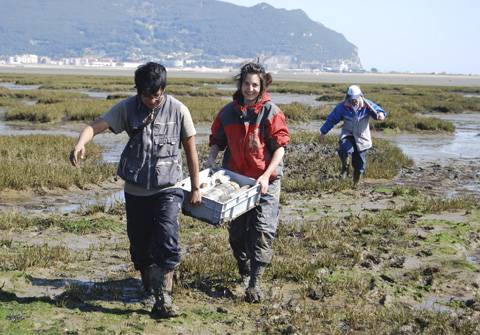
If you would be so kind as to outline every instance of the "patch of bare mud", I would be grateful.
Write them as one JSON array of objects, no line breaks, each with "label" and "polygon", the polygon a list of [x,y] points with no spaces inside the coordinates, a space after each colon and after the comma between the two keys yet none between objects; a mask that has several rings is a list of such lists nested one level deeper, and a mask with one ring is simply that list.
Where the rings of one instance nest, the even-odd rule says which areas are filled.
[{"label": "patch of bare mud", "polygon": [[400,174],[394,181],[386,184],[393,185],[397,185],[415,188],[420,190],[424,193],[434,196],[445,197],[450,198],[456,196],[465,196],[469,195],[480,198],[480,159],[464,160],[455,160],[451,159],[445,163],[430,162],[426,162],[411,168],[406,168],[402,170]]},{"label": "patch of bare mud", "polygon": [[5,211],[13,211],[33,213],[50,213],[55,212],[62,213],[73,212],[92,205],[103,205],[108,208],[114,206],[116,202],[123,201],[124,197],[123,192],[123,181],[113,179],[100,185],[90,185],[84,189],[80,189],[76,186],[69,189],[55,188],[57,189],[33,190],[20,191],[18,190],[3,190],[0,194],[0,210]]},{"label": "patch of bare mud", "polygon": [[385,180],[364,179],[361,185],[358,189],[351,189],[335,192],[324,192],[316,196],[306,196],[296,195],[289,197],[286,201],[286,205],[282,206],[282,213],[281,220],[285,223],[290,223],[298,220],[315,221],[325,217],[336,218],[340,219],[352,215],[359,215],[363,213],[374,213],[385,209],[389,209],[402,206],[405,202],[399,197],[394,197],[375,190],[376,187],[384,185]]},{"label": "patch of bare mud", "polygon": [[[372,274],[393,281],[389,284],[392,288],[402,286],[406,276],[418,276],[416,288],[423,292],[421,299],[400,295],[395,298],[388,293],[380,300],[389,302],[402,303],[412,308],[438,312],[446,312],[452,315],[459,313],[458,306],[476,306],[474,302],[480,286],[480,272],[473,269],[480,264],[480,239],[478,235],[478,223],[473,223],[471,213],[465,210],[454,212],[447,212],[435,214],[422,214],[408,215],[403,219],[409,227],[406,231],[413,240],[409,249],[403,253],[386,249],[384,253],[367,257],[373,257],[374,262],[365,262],[365,266],[370,269]],[[448,197],[464,195],[471,195],[480,198],[479,180],[476,173],[478,165],[463,162],[454,161],[451,166],[444,166],[434,163],[425,164],[403,171],[394,181],[364,179],[359,189],[336,192],[325,192],[315,197],[298,195],[289,196],[282,207],[281,224],[290,224],[310,222],[314,224],[322,219],[337,225],[348,221],[351,216],[365,215],[388,209],[402,208],[405,204],[401,197],[380,190],[397,186],[409,186],[431,196]],[[429,244],[424,242],[428,240],[434,241],[433,236],[444,234],[456,236],[455,228],[459,225],[467,226],[471,230],[464,245],[457,243],[448,244],[451,254],[437,254],[435,249],[443,247],[433,242]],[[433,221],[445,222],[434,226],[426,224]],[[471,269],[467,263],[474,265]]]},{"label": "patch of bare mud", "polygon": [[[136,291],[131,294],[138,299],[140,284],[136,278],[132,264],[129,260],[128,249],[128,241],[125,233],[114,233],[108,232],[82,235],[65,232],[53,227],[42,231],[33,230],[26,230],[22,234],[7,232],[1,232],[1,240],[9,240],[14,247],[22,245],[34,246],[63,247],[70,253],[71,261],[59,267],[53,266],[46,268],[32,267],[26,270],[25,275],[17,278],[12,278],[10,273],[6,272],[0,275],[0,283],[4,282],[4,290],[13,289],[18,297],[47,297],[54,298],[58,297],[73,286],[80,288],[83,294],[87,294],[94,289],[101,292],[101,287],[122,286],[116,290],[124,291],[122,300],[128,301],[130,296],[127,292]],[[118,284],[114,283],[124,280],[130,281],[129,285]]]},{"label": "patch of bare mud", "polygon": [[439,214],[427,214],[423,216],[419,219],[419,223],[420,222],[427,220],[441,220],[454,222],[459,223],[464,223],[468,221],[468,215],[467,217],[465,210],[460,212],[445,213]]}]

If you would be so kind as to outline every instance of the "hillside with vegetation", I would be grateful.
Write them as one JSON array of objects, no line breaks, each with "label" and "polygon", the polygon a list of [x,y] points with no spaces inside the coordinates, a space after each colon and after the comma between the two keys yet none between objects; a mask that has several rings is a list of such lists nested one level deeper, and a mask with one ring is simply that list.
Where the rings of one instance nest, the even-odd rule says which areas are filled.
[{"label": "hillside with vegetation", "polygon": [[175,1],[153,0],[148,1],[132,0],[107,1],[103,0],[87,0],[78,2],[18,0],[4,0],[0,13],[0,55],[9,55],[25,53],[56,57],[77,57],[87,55],[105,56],[121,60],[171,59],[189,58],[205,65],[215,65],[220,58],[231,57],[253,58],[258,56],[267,57],[276,57],[297,66],[307,67],[344,61],[361,66],[356,47],[342,35],[309,18],[303,10],[292,10],[278,9],[266,4],[260,4],[250,7],[239,6],[217,0],[181,0]]}]

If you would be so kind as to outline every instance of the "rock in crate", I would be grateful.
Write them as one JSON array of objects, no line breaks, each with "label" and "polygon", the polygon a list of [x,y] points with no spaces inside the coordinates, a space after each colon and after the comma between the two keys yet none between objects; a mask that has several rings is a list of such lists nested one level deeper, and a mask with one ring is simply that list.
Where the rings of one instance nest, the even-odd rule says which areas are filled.
[{"label": "rock in crate", "polygon": [[253,179],[236,173],[226,169],[205,169],[200,172],[200,191],[202,195],[202,203],[198,206],[192,206],[189,202],[189,194],[191,190],[190,178],[184,179],[180,184],[185,196],[182,208],[184,214],[215,225],[222,224],[232,220],[253,208],[257,205],[260,198],[260,185]]}]

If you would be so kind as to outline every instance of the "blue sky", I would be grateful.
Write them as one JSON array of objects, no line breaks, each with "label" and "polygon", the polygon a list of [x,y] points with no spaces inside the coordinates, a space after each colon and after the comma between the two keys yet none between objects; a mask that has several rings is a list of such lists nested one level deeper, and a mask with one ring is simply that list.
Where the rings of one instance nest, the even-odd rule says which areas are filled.
[{"label": "blue sky", "polygon": [[359,48],[359,55],[365,69],[375,67],[382,71],[443,72],[451,73],[480,74],[480,1],[476,0],[312,0],[267,0],[263,1],[247,0],[224,0],[241,6],[252,6],[260,2],[265,2],[277,8],[296,9],[303,9],[310,18],[342,34]]}]

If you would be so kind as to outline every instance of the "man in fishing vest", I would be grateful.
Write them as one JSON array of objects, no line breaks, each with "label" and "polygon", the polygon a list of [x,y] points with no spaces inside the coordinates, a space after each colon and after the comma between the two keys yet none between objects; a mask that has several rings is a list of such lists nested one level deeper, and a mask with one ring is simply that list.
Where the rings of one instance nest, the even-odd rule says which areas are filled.
[{"label": "man in fishing vest", "polygon": [[182,178],[181,145],[185,150],[192,187],[190,202],[195,205],[200,203],[198,157],[195,144],[195,129],[188,108],[179,101],[165,92],[166,84],[166,69],[158,63],[149,62],[139,67],[135,72],[136,95],[121,101],[83,130],[69,158],[75,167],[85,155],[85,145],[97,134],[109,129],[116,134],[124,131],[129,135],[129,140],[121,155],[117,173],[125,182],[124,190],[127,219],[127,231],[130,243],[130,253],[135,269],[140,270],[142,282],[147,294],[144,300],[146,305],[151,305],[151,315],[155,318],[164,318],[178,315],[178,311],[172,301],[172,286],[174,270],[180,263],[179,228],[178,218],[183,200],[183,190],[175,186]]}]

